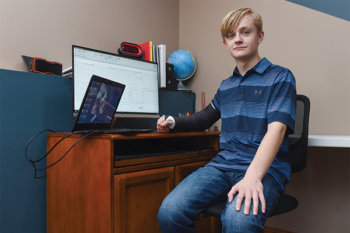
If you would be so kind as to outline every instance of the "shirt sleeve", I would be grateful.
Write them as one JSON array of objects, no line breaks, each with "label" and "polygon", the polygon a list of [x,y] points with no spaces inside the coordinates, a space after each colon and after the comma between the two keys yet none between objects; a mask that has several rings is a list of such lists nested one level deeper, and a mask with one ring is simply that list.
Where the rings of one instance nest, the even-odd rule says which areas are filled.
[{"label": "shirt sleeve", "polygon": [[283,69],[277,76],[274,83],[271,94],[268,108],[267,117],[268,124],[277,121],[287,125],[288,129],[287,133],[293,133],[294,131],[295,118],[296,106],[296,88],[295,79],[292,73],[287,69]]},{"label": "shirt sleeve", "polygon": [[216,110],[220,113],[221,113],[220,106],[220,101],[219,94],[220,96],[219,90],[221,89],[218,89],[214,97],[211,102],[211,104],[214,108]]}]

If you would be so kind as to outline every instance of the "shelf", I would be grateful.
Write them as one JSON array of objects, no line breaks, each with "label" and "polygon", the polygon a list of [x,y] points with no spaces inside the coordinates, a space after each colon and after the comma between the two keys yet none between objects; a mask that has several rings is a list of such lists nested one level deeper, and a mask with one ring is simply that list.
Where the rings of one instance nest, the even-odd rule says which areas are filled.
[{"label": "shelf", "polygon": [[309,135],[308,146],[313,147],[335,147],[346,148],[350,148],[350,135]]}]

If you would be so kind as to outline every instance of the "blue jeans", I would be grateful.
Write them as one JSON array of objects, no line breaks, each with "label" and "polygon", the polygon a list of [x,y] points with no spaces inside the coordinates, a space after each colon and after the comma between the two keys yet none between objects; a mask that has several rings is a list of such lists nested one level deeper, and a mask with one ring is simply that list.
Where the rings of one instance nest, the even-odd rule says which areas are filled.
[{"label": "blue jeans", "polygon": [[[158,217],[159,225],[163,233],[195,233],[195,226],[194,222],[199,218],[199,214],[205,210],[210,204],[219,201],[227,200],[227,194],[232,187],[244,177],[245,171],[236,170],[234,171],[223,171],[211,166],[205,166],[194,172],[183,180],[163,201],[158,213]],[[259,211],[257,216],[252,215],[252,204],[249,215],[243,214],[244,206],[244,200],[240,211],[235,210],[236,195],[232,203],[226,202],[226,207],[221,215],[222,229],[222,233],[240,232],[245,233],[264,232],[264,225],[268,217],[277,203],[280,196],[283,192],[280,186],[274,178],[270,175],[266,174],[262,181],[266,203],[266,214],[262,213],[260,203],[259,204]]]}]

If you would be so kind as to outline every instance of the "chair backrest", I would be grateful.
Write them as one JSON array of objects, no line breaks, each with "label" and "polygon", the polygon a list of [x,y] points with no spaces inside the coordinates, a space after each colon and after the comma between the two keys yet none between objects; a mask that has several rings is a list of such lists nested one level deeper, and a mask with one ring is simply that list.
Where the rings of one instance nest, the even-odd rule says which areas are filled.
[{"label": "chair backrest", "polygon": [[304,95],[297,95],[296,113],[295,120],[295,129],[293,134],[289,135],[289,153],[285,156],[291,163],[292,172],[296,172],[300,171],[305,168],[307,159],[307,147],[308,143],[309,125],[310,105],[310,101],[308,97]]}]

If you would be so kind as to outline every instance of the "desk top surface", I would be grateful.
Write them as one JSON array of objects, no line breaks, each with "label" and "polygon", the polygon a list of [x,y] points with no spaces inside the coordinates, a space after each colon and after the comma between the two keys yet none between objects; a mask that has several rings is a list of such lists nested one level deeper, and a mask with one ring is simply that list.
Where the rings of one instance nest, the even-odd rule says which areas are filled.
[{"label": "desk top surface", "polygon": [[[220,134],[220,132],[201,132],[181,133],[163,134],[154,132],[152,133],[147,133],[131,135],[127,135],[115,134],[116,135],[109,134],[92,136],[94,137],[112,139],[110,140],[122,139],[120,140],[126,139],[139,138],[137,139],[146,138],[156,138],[179,137],[203,136],[216,136]],[[308,146],[313,147],[331,147],[350,148],[350,135],[309,135]],[[48,136],[55,136],[62,137],[68,134],[66,133],[48,133]],[[83,135],[72,135],[72,137],[80,137]]]},{"label": "desk top surface", "polygon": [[[207,136],[219,136],[220,132],[190,132],[168,133],[159,133],[155,131],[153,132],[147,133],[125,134],[100,134],[92,135],[91,138],[96,138],[114,140],[139,139],[162,138],[186,137]],[[66,132],[64,133],[47,133],[48,138],[49,137],[62,137],[66,136],[72,133],[68,133]],[[81,134],[72,134],[72,135],[68,137],[76,138],[80,138],[85,135]]]}]

